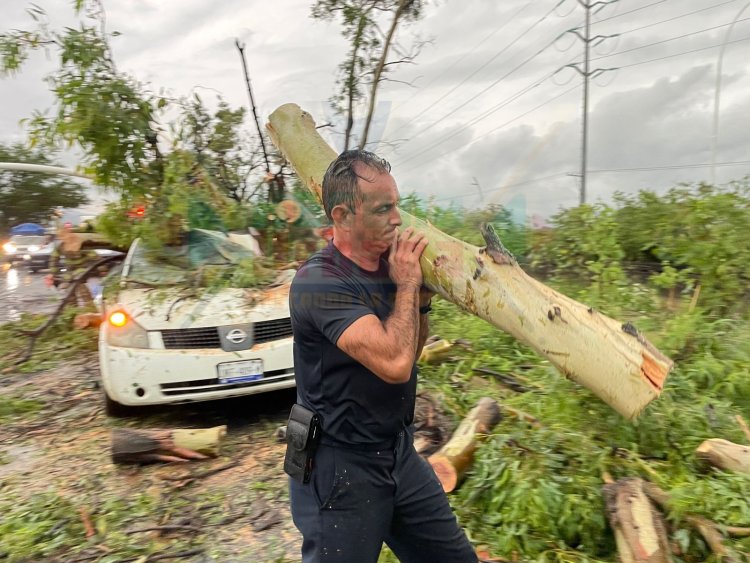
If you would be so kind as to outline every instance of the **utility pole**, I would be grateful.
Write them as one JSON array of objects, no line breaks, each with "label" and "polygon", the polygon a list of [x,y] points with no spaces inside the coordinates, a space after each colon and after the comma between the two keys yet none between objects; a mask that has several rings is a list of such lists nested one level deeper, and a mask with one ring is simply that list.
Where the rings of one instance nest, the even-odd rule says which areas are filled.
[{"label": "utility pole", "polygon": [[240,54],[246,83],[247,90],[249,95],[250,103],[260,142],[265,164],[266,176],[266,181],[269,187],[269,196],[271,201],[278,202],[283,198],[284,192],[284,179],[281,172],[273,173],[271,171],[270,161],[263,134],[261,128],[252,89],[244,51],[245,45],[240,43],[238,39],[235,39],[235,44]]},{"label": "utility pole", "polygon": [[567,31],[578,37],[583,43],[584,50],[582,63],[575,63],[564,66],[575,69],[582,77],[583,81],[582,118],[582,136],[579,204],[582,205],[586,203],[588,146],[589,81],[591,78],[610,70],[616,70],[611,68],[590,70],[590,49],[592,44],[596,45],[609,38],[616,37],[616,35],[601,35],[591,36],[591,14],[595,13],[607,5],[617,2],[619,0],[588,2],[584,0],[577,0],[586,13],[582,33],[580,28],[575,28]]},{"label": "utility pole", "polygon": [[244,52],[244,44],[240,44],[238,40],[235,38],[235,44],[240,54],[242,62],[244,74],[252,111],[260,140],[266,167],[266,172],[270,174],[270,163],[263,136],[252,91],[251,84]]},{"label": "utility pole", "polygon": [[480,204],[484,204],[484,199],[482,189],[480,184],[477,178],[476,177],[472,177],[473,181],[472,185],[473,185],[477,188],[479,195],[480,200]]}]

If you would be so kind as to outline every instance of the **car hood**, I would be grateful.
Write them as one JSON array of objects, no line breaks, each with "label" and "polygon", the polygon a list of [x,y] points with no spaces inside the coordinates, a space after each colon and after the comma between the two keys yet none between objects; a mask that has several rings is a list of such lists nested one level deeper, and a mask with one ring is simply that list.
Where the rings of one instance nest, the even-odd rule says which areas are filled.
[{"label": "car hood", "polygon": [[115,301],[110,301],[107,306],[108,312],[118,309],[123,310],[141,326],[147,330],[160,330],[208,327],[248,323],[289,317],[289,288],[291,280],[284,281],[263,289],[249,289],[227,288],[212,292],[204,289],[199,297],[192,295],[191,290],[183,288],[156,289],[148,288],[125,289],[120,291]]}]

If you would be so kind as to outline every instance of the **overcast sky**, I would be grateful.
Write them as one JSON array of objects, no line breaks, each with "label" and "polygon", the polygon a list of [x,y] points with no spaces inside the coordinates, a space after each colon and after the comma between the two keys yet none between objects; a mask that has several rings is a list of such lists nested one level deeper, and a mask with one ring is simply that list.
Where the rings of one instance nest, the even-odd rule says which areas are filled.
[{"label": "overcast sky", "polygon": [[[452,201],[469,207],[494,202],[510,206],[518,215],[547,214],[578,204],[581,168],[582,76],[569,66],[583,61],[583,43],[568,31],[584,24],[584,9],[574,0],[439,0],[428,2],[422,20],[399,30],[399,43],[406,48],[415,40],[428,41],[413,64],[395,67],[379,93],[373,149],[390,160],[402,194],[414,191],[444,204]],[[748,0],[618,0],[592,15],[591,36],[604,36],[591,50],[589,116],[588,201],[609,201],[614,191],[631,192],[647,188],[661,192],[681,182],[711,181],[713,171],[718,184],[750,175],[750,7]],[[197,90],[207,100],[219,92],[234,108],[248,103],[235,37],[245,44],[254,93],[263,119],[282,103],[295,102],[310,112],[319,124],[334,121],[327,100],[334,94],[337,68],[348,52],[339,25],[310,18],[311,0],[225,0],[216,3],[202,0],[105,0],[108,30],[123,33],[112,41],[116,65],[153,89],[181,97]],[[33,57],[20,75],[0,81],[0,143],[25,139],[19,120],[52,106],[53,100],[43,79],[55,66],[41,54]],[[1,29],[30,28],[26,0],[3,0]],[[54,27],[73,24],[72,3],[64,0],[37,0]],[[720,46],[726,41],[720,85],[716,167],[710,167]],[[329,142],[339,151],[342,136],[325,129]]]}]

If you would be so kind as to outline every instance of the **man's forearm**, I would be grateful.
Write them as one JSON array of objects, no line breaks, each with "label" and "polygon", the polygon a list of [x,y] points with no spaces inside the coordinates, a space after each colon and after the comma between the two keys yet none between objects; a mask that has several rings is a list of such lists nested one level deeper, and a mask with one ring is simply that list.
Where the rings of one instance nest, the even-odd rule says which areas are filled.
[{"label": "man's forearm", "polygon": [[393,311],[384,324],[384,328],[395,351],[408,353],[410,358],[415,357],[417,350],[421,350],[420,339],[420,327],[419,316],[417,311],[419,290],[417,286],[406,285],[398,288]]}]

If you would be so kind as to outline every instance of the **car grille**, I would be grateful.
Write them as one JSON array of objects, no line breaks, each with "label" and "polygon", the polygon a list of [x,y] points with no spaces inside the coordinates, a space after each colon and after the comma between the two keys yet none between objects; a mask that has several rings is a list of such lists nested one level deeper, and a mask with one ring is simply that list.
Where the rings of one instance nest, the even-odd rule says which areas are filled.
[{"label": "car grille", "polygon": [[[205,327],[205,328],[171,329],[161,331],[163,343],[166,349],[187,349],[210,348],[221,348],[220,336],[217,327]],[[266,321],[261,321],[253,324],[253,344],[268,342],[292,336],[291,318],[282,318]]]},{"label": "car grille", "polygon": [[220,390],[224,391],[227,390],[261,386],[273,383],[294,380],[294,372],[293,368],[269,371],[265,372],[263,378],[254,381],[242,382],[230,384],[219,384],[216,378],[210,379],[196,380],[162,384],[160,386],[162,393],[168,396],[183,396],[197,393],[201,393]]}]

